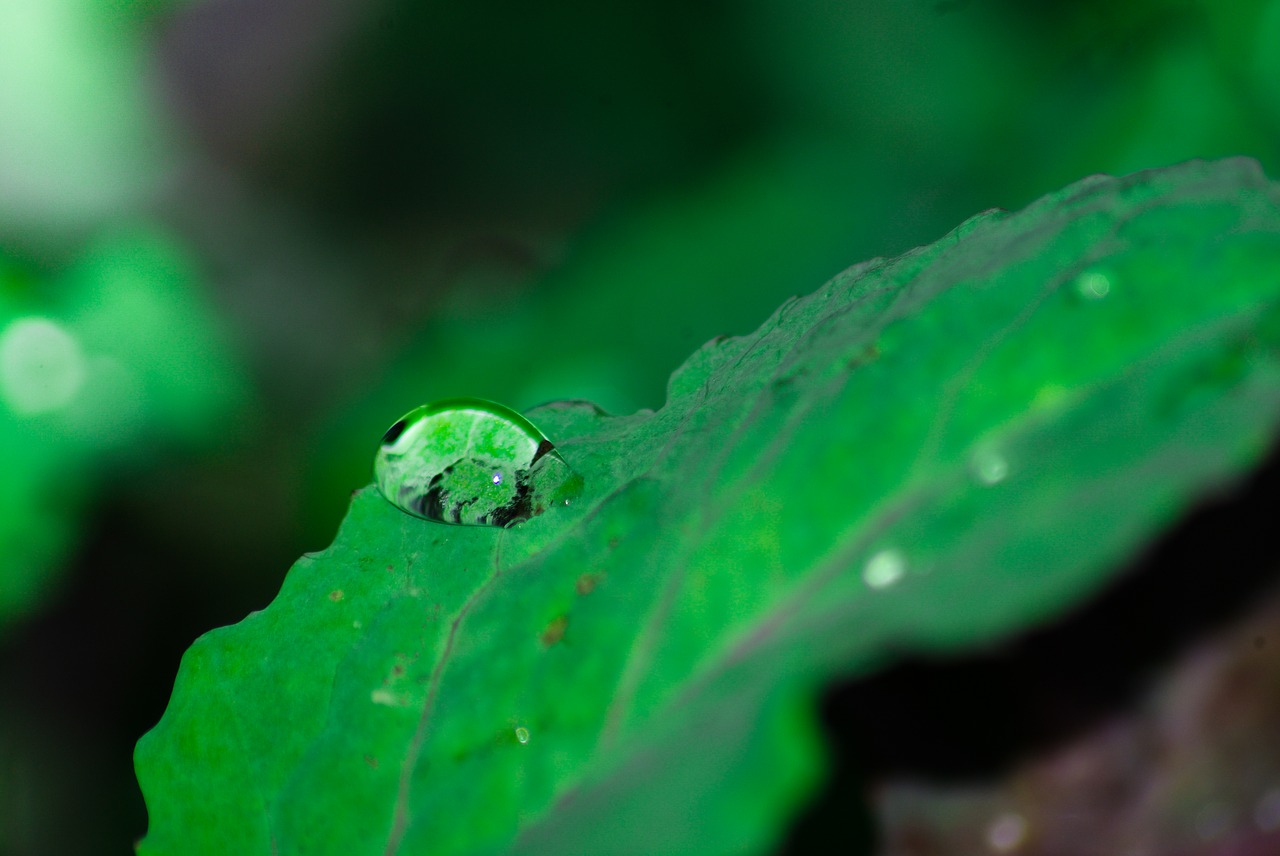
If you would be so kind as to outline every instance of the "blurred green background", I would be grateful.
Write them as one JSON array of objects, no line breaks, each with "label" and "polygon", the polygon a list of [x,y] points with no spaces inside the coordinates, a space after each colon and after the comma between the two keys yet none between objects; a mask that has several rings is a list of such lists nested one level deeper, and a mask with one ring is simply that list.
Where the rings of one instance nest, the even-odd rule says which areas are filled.
[{"label": "blurred green background", "polygon": [[367,483],[376,439],[400,414],[431,398],[475,394],[524,409],[554,398],[589,398],[615,414],[661,406],[669,372],[707,338],[750,332],[788,295],[809,292],[847,265],[935,240],[968,216],[991,207],[1015,208],[1091,172],[1124,173],[1194,158],[1249,154],[1280,175],[1280,0],[1021,3],[1008,0],[901,0],[607,4],[425,3],[406,0],[40,0],[0,0],[0,748],[0,853],[125,852],[146,824],[130,761],[134,741],[161,716],[182,651],[199,633],[267,604],[294,558],[327,545],[352,490]]}]

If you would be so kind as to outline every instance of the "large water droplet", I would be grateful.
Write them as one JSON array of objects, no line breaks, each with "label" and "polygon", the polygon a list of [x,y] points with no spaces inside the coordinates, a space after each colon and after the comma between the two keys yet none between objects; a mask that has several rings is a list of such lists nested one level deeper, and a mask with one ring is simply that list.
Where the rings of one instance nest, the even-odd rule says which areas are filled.
[{"label": "large water droplet", "polygon": [[461,397],[421,406],[397,421],[385,434],[375,460],[374,473],[379,492],[394,505],[411,515],[446,523],[506,527],[538,515],[554,505],[564,505],[581,493],[583,482],[544,435],[523,416],[497,403]]}]

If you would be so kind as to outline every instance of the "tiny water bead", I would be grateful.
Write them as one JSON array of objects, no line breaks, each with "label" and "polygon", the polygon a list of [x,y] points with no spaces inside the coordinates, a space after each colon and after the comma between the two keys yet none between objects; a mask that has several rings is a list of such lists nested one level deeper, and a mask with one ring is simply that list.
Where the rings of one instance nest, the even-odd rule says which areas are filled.
[{"label": "tiny water bead", "polygon": [[986,446],[980,446],[971,453],[970,464],[973,474],[983,486],[993,486],[1005,480],[1008,475],[1009,466],[1006,458],[996,449]]},{"label": "tiny water bead", "polygon": [[892,585],[897,582],[906,574],[906,560],[902,553],[895,549],[885,549],[877,552],[866,563],[863,570],[863,580],[867,586],[873,589],[882,589]]},{"label": "tiny water bead", "polygon": [[529,742],[530,736],[528,729],[522,726],[515,729],[515,736],[517,741],[521,744],[526,744]]},{"label": "tiny water bead", "polygon": [[420,406],[393,424],[384,435],[375,459],[374,474],[378,489],[389,502],[411,515],[443,523],[506,527],[538,515],[555,505],[567,505],[581,493],[583,482],[546,437],[523,416],[499,404],[479,399],[457,398]]},{"label": "tiny water bead", "polygon": [[1101,271],[1087,271],[1075,279],[1075,286],[1078,294],[1089,300],[1098,300],[1108,296],[1112,286],[1111,277]]}]

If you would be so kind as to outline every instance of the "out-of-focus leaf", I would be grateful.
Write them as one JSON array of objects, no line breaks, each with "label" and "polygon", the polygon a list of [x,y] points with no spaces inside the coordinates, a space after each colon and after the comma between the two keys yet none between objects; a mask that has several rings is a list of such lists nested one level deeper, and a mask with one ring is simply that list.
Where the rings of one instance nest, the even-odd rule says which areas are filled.
[{"label": "out-of-focus leaf", "polygon": [[0,0],[0,163],[0,228],[9,234],[46,233],[90,228],[154,193],[172,154],[156,105],[145,46],[135,4],[105,4],[84,0],[49,0],[33,4],[22,0]]},{"label": "out-of-focus leaf", "polygon": [[510,529],[443,526],[405,516],[368,489],[358,493],[332,547],[297,562],[272,606],[198,640],[186,654],[166,715],[137,748],[137,768],[152,820],[141,854],[157,854],[748,852],[766,850],[813,783],[820,766],[811,709],[814,690],[831,677],[869,671],[906,648],[959,650],[1056,614],[1098,588],[1124,560],[1195,501],[1235,480],[1272,441],[1280,411],[1280,193],[1249,161],[1237,160],[1079,182],[1013,215],[995,211],[974,218],[928,248],[854,267],[810,296],[788,301],[751,336],[710,341],[673,374],[663,409],[610,418],[586,403],[551,404],[530,414],[587,481],[582,501]]},{"label": "out-of-focus leaf", "polygon": [[115,474],[144,471],[159,445],[206,446],[238,433],[248,407],[248,386],[214,311],[202,301],[200,280],[179,244],[157,229],[141,225],[107,234],[85,248],[81,257],[56,283],[0,267],[0,467],[6,475],[0,482],[0,624],[35,605],[52,582],[58,565],[75,540],[79,515],[108,467]]}]

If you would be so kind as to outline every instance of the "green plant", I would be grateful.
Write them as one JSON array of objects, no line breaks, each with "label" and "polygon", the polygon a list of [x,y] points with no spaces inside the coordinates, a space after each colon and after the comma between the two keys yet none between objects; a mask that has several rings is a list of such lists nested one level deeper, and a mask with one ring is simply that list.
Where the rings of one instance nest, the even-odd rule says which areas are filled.
[{"label": "green plant", "polygon": [[581,500],[510,528],[446,526],[406,515],[369,488],[359,491],[331,548],[296,563],[271,607],[199,639],[186,654],[166,715],[138,745],[136,765],[152,821],[140,853],[750,852],[767,850],[819,779],[824,760],[812,713],[814,693],[831,678],[869,673],[903,650],[960,651],[1046,619],[1096,590],[1127,558],[1199,498],[1236,480],[1272,442],[1280,411],[1280,194],[1251,161],[1231,160],[1079,182],[1016,213],[982,213],[929,247],[853,267],[808,297],[789,300],[751,336],[709,341],[672,376],[664,408],[615,418],[582,401],[540,407],[532,417],[586,482]]}]

